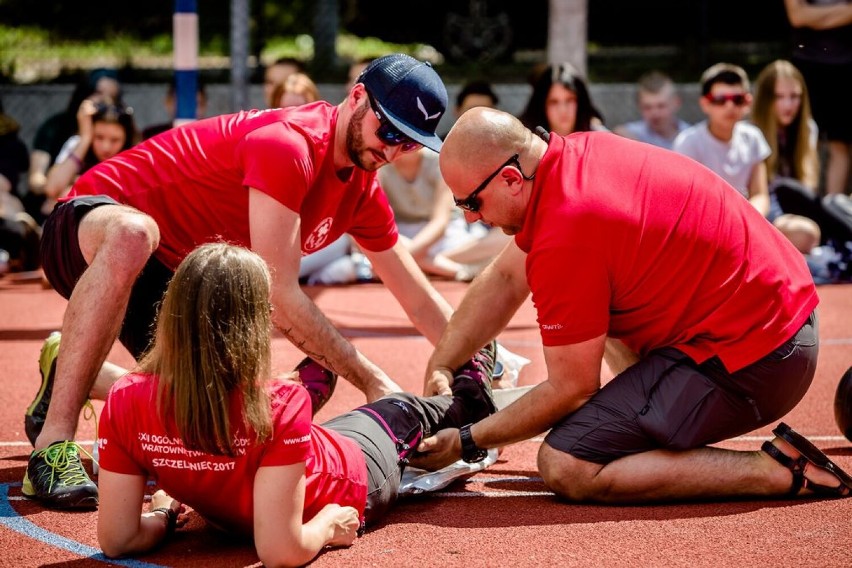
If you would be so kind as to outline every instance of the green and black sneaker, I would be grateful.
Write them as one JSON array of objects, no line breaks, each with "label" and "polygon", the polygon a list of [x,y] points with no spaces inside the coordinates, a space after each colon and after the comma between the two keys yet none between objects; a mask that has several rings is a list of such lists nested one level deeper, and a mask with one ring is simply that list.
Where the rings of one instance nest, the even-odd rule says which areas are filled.
[{"label": "green and black sneaker", "polygon": [[56,370],[56,362],[58,355],[61,336],[60,332],[53,332],[45,341],[42,347],[39,359],[39,363],[41,378],[41,386],[36,396],[25,412],[25,432],[30,442],[34,446],[37,438],[42,429],[50,402]]},{"label": "green and black sneaker", "polygon": [[60,509],[96,508],[98,504],[98,488],[85,471],[79,454],[86,451],[73,441],[64,440],[53,443],[45,449],[33,452],[30,456],[21,492],[25,497],[36,500],[49,507]]}]

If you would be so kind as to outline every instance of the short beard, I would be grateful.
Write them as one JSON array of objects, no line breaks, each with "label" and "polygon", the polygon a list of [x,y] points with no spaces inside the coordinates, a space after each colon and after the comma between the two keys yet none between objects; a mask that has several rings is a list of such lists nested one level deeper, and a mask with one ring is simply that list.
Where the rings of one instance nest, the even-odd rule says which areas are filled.
[{"label": "short beard", "polygon": [[367,169],[361,159],[360,155],[366,148],[361,131],[362,127],[363,119],[368,110],[366,103],[355,110],[350,120],[347,129],[345,142],[348,155],[355,166],[363,170]]}]

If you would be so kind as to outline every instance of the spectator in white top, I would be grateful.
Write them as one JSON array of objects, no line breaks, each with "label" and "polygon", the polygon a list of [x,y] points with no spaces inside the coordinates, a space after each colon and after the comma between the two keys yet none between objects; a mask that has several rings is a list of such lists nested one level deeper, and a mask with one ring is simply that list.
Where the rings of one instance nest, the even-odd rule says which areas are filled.
[{"label": "spectator in white top", "polygon": [[673,144],[673,150],[691,157],[717,173],[742,194],[764,217],[770,214],[770,202],[768,188],[768,176],[765,161],[771,154],[771,149],[759,128],[744,120],[750,109],[752,101],[748,76],[740,66],[727,63],[717,63],[706,70],[701,77],[701,93],[699,105],[708,118],[688,128],[679,134]]}]

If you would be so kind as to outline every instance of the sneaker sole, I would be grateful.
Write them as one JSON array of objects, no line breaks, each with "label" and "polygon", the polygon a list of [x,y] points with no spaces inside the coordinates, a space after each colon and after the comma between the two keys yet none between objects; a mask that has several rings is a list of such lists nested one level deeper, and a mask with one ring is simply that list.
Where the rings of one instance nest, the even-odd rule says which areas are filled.
[{"label": "sneaker sole", "polygon": [[28,499],[38,502],[48,507],[56,509],[88,509],[97,508],[99,504],[99,498],[96,488],[94,495],[88,490],[85,495],[76,495],[72,492],[66,493],[56,497],[52,497],[48,498],[37,495],[30,481],[27,472],[25,474],[21,490],[22,495]]},{"label": "sneaker sole", "polygon": [[[40,372],[42,379],[40,389],[35,398],[26,411],[26,416],[32,416],[32,414],[41,401],[50,381],[47,380],[51,373],[55,373],[56,362],[61,336],[60,332],[53,332],[45,341],[40,352],[39,361]],[[50,361],[49,366],[46,362]]]},{"label": "sneaker sole", "polygon": [[[52,387],[55,376],[58,353],[61,337],[60,332],[52,332],[42,346],[39,358],[39,368],[41,376],[41,382],[39,390],[33,401],[26,409],[24,423],[25,433],[30,443],[34,446],[43,426],[47,411],[47,407],[50,403],[49,399],[52,395]],[[39,408],[45,401],[46,396],[48,400],[41,411]]]}]

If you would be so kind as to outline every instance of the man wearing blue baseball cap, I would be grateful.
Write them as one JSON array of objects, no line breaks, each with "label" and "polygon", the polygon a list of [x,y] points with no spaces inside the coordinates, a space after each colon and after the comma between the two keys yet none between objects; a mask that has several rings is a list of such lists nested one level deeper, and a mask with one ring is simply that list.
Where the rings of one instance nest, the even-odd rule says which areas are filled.
[{"label": "man wearing blue baseball cap", "polygon": [[[401,388],[341,335],[298,285],[299,259],[330,244],[346,232],[352,236],[370,260],[376,274],[399,301],[415,326],[434,344],[441,335],[453,310],[422,274],[398,237],[393,215],[374,171],[422,145],[438,152],[442,143],[434,133],[447,106],[447,90],[431,65],[399,53],[375,59],[338,107],[324,101],[282,109],[252,110],[200,120],[164,132],[86,171],[46,221],[43,237],[43,269],[53,288],[69,300],[60,335],[48,337],[40,359],[42,385],[25,415],[26,432],[34,446],[22,488],[24,495],[56,508],[95,507],[98,491],[80,463],[80,449],[73,440],[80,411],[90,393],[100,393],[125,371],[104,361],[116,337],[138,360],[149,346],[157,306],[176,266],[197,245],[222,240],[249,248],[263,256],[273,275],[273,320],[282,333],[327,372],[312,376],[342,376],[362,391],[369,402]],[[318,390],[328,394],[330,385],[319,385]]]},{"label": "man wearing blue baseball cap", "polygon": [[405,137],[437,152],[441,149],[442,141],[435,133],[437,126],[447,107],[447,92],[441,80],[428,63],[417,61],[403,54],[394,54],[376,59],[362,72],[357,81],[363,85],[366,90],[371,107],[383,125],[379,137],[387,142],[394,142],[394,136]]}]

